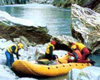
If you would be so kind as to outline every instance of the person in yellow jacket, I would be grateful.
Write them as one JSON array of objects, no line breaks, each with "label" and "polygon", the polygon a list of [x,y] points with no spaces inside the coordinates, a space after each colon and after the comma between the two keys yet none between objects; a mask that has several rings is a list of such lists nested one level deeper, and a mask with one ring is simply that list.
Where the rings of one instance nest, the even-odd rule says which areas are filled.
[{"label": "person in yellow jacket", "polygon": [[82,60],[86,60],[90,53],[90,52],[86,46],[82,43],[76,42],[77,43],[72,43],[71,46],[72,44],[71,49],[75,50],[73,49],[78,49],[82,54]]},{"label": "person in yellow jacket", "polygon": [[57,57],[58,56],[53,54],[53,50],[55,49],[56,41],[52,40],[54,41],[51,41],[51,43],[49,43],[46,49],[45,56],[45,58],[51,60],[55,60]]},{"label": "person in yellow jacket", "polygon": [[5,53],[7,61],[6,60],[6,65],[10,67],[11,67],[11,66],[14,61],[13,53],[14,54],[15,54],[18,60],[20,55],[19,56],[18,52],[22,47],[23,49],[23,44],[22,43],[18,43],[18,45],[16,45],[14,44],[7,48],[6,52]]}]

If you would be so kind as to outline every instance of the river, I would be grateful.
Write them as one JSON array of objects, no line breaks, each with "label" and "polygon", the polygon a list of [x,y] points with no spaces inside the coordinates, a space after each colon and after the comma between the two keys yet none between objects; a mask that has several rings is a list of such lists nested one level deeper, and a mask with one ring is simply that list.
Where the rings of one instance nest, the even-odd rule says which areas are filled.
[{"label": "river", "polygon": [[[57,36],[60,35],[71,35],[71,32],[70,27],[71,23],[70,19],[71,13],[70,15],[71,11],[70,8],[61,8],[55,7],[49,4],[39,4],[36,3],[32,4],[28,4],[14,5],[10,5],[0,6],[0,10],[2,10],[8,12],[11,16],[20,17],[18,18],[28,19],[32,21],[36,24],[42,26],[47,26],[48,31],[49,29],[49,34]],[[68,80],[68,75],[63,75],[61,76],[53,77],[49,78],[51,77],[47,78],[43,77],[44,78],[33,78],[33,80],[37,79],[38,80]],[[96,55],[92,55],[89,57],[93,59],[94,61],[95,59],[96,65],[94,66],[99,66],[100,68],[100,57],[99,59],[100,54]]]},{"label": "river", "polygon": [[56,36],[61,35],[71,35],[70,27],[71,23],[70,18],[71,14],[69,13],[71,12],[70,8],[64,9],[66,8],[61,8],[55,7],[49,4],[40,4],[35,3],[31,4],[27,4],[15,5],[11,5],[1,6],[0,9],[1,10],[8,12],[11,16],[20,17],[18,18],[28,19],[32,21],[36,24],[40,25],[41,26],[47,26],[48,31],[49,29],[49,34]]}]

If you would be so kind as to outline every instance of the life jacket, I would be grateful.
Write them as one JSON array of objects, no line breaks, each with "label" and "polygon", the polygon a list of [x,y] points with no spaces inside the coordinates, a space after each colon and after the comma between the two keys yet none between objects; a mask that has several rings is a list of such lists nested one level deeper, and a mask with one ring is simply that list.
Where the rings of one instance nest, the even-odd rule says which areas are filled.
[{"label": "life jacket", "polygon": [[80,50],[80,53],[83,49],[83,48],[87,47],[83,44],[81,43],[76,42],[78,43],[75,43],[76,47]]},{"label": "life jacket", "polygon": [[46,51],[46,54],[50,54],[49,51],[50,53],[50,49],[49,49],[52,45],[53,51],[55,49],[54,45],[50,43],[49,42],[49,46],[48,44]]},{"label": "life jacket", "polygon": [[74,50],[73,53],[76,53],[78,57],[78,60],[82,59],[82,55],[79,50]]},{"label": "life jacket", "polygon": [[13,52],[12,47],[15,46],[16,48],[14,52],[17,53],[18,49],[19,48],[15,45],[11,45],[11,46],[7,48],[7,51],[11,54],[13,54],[12,50]]}]

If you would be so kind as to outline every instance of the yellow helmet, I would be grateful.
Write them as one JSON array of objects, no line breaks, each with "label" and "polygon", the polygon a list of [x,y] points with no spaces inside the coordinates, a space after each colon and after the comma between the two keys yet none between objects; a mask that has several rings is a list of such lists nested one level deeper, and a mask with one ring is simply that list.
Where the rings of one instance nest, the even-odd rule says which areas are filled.
[{"label": "yellow helmet", "polygon": [[18,43],[18,46],[20,49],[24,47],[25,46],[21,43]]},{"label": "yellow helmet", "polygon": [[72,50],[76,49],[76,45],[72,45],[71,48]]}]

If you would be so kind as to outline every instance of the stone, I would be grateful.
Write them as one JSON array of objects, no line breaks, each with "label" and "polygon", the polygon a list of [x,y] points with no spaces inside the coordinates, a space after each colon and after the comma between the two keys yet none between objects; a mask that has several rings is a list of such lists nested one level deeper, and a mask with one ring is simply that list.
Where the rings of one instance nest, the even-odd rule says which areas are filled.
[{"label": "stone", "polygon": [[[71,28],[72,32],[72,36],[78,40],[78,42],[81,42],[85,44],[91,51],[93,53],[98,50],[100,50],[100,43],[99,45],[100,41],[100,14],[95,12],[92,10],[88,8],[84,8],[79,6],[75,4],[73,4],[71,8],[72,11],[71,12],[72,23],[70,24],[72,24]],[[100,53],[99,51],[98,53]]]},{"label": "stone", "polygon": [[57,41],[56,42],[55,49],[58,50],[64,50],[72,52],[71,48],[69,47],[71,47],[70,44],[70,43],[74,43],[78,41],[74,38],[70,36],[64,35],[61,36],[53,36],[52,39],[53,40]]}]

